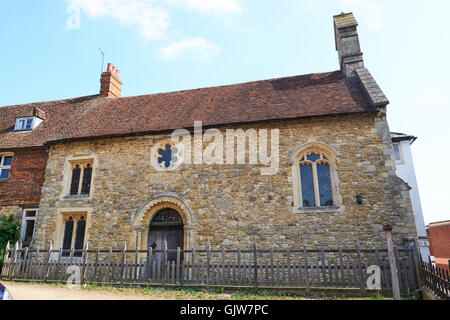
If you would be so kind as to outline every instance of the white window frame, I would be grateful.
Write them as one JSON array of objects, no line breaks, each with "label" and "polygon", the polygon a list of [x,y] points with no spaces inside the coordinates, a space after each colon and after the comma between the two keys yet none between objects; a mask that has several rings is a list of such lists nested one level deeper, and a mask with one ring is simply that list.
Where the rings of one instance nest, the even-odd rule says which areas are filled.
[{"label": "white window frame", "polygon": [[[404,163],[404,159],[403,154],[402,147],[400,142],[395,142],[391,145],[393,146],[394,159],[396,163]],[[399,149],[400,160],[399,158],[398,161],[395,157],[395,154],[394,145],[397,145]]]},{"label": "white window frame", "polygon": [[9,179],[11,172],[12,162],[11,165],[3,165],[4,158],[7,157],[13,157],[13,160],[11,161],[14,161],[14,154],[12,153],[0,153],[0,175],[1,177],[1,171],[4,170],[9,170],[8,178],[5,179],[5,178],[2,179],[0,178],[0,181],[4,181]]},{"label": "white window frame", "polygon": [[[22,228],[21,233],[21,242],[23,243],[25,240],[26,224],[27,226],[28,221],[34,221],[33,234],[32,239],[30,243],[33,241],[36,228],[36,224],[37,216],[39,211],[38,208],[28,208],[23,210],[22,225],[21,223]],[[28,217],[27,218],[26,213],[29,212],[31,211],[35,211],[36,213],[37,214],[33,217]]]},{"label": "white window frame", "polygon": [[[35,117],[26,117],[16,118],[16,121],[14,131],[30,131],[37,127],[43,120],[39,118],[34,116]],[[30,119],[31,121],[31,122],[28,128],[27,123]],[[23,127],[21,124],[22,122],[24,125]]]}]

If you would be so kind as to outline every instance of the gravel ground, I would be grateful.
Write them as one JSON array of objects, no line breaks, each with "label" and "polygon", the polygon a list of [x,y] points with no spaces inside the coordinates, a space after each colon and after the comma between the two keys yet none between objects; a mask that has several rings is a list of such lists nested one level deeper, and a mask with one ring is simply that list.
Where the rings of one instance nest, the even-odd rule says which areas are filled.
[{"label": "gravel ground", "polygon": [[213,300],[218,299],[222,300],[237,299],[258,299],[271,300],[273,299],[304,300],[304,298],[296,297],[262,296],[244,295],[235,295],[224,293],[215,294],[213,293],[197,292],[166,290],[149,289],[119,288],[106,287],[84,288],[76,288],[72,289],[62,285],[56,285],[28,283],[7,282],[3,281],[2,283],[10,292],[14,300],[177,300],[181,299],[186,300]]}]

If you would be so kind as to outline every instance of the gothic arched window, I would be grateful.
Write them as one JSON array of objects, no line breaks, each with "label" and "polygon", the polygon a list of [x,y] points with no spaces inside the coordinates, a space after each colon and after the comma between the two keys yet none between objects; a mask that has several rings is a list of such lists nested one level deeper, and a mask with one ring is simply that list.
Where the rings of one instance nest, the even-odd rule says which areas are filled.
[{"label": "gothic arched window", "polygon": [[62,247],[63,251],[63,256],[70,256],[70,250],[74,248],[74,257],[82,257],[82,250],[84,246],[85,235],[86,229],[86,219],[85,215],[75,214],[74,215],[64,216],[64,228],[63,243]]},{"label": "gothic arched window", "polygon": [[328,159],[321,153],[312,153],[303,157],[299,162],[300,168],[300,178],[302,194],[302,201],[303,207],[328,206],[333,206],[333,201],[331,185],[330,168]]},{"label": "gothic arched window", "polygon": [[92,169],[91,164],[88,163],[84,170],[83,176],[83,180],[82,185],[81,194],[88,195],[90,192],[91,181],[92,175]]},{"label": "gothic arched window", "polygon": [[78,194],[79,184],[80,180],[81,170],[80,165],[77,164],[73,170],[72,171],[72,177],[70,190],[70,194],[73,195]]},{"label": "gothic arched window", "polygon": [[294,204],[297,208],[309,208],[332,207],[338,206],[336,199],[337,188],[334,177],[335,159],[336,155],[334,151],[325,145],[315,143],[307,145],[296,153],[293,160]]},{"label": "gothic arched window", "polygon": [[77,161],[71,161],[72,173],[70,183],[70,195],[81,195],[85,196],[90,194],[91,188],[93,168],[92,164],[92,160],[81,160]]}]

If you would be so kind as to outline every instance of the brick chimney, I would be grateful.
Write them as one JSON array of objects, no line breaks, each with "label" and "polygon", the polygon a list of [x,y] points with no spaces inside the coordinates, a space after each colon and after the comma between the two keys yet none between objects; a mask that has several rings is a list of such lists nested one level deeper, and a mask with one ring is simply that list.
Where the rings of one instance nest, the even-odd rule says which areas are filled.
[{"label": "brick chimney", "polygon": [[114,66],[110,63],[108,63],[107,70],[102,73],[100,83],[101,83],[100,94],[101,97],[115,98],[119,98],[121,95],[122,82],[119,76],[119,70]]},{"label": "brick chimney", "polygon": [[335,34],[336,49],[338,52],[340,67],[344,74],[347,78],[355,76],[355,70],[364,67],[363,58],[363,53],[361,52],[357,28],[358,24],[353,14],[354,13],[342,13],[333,17]]}]

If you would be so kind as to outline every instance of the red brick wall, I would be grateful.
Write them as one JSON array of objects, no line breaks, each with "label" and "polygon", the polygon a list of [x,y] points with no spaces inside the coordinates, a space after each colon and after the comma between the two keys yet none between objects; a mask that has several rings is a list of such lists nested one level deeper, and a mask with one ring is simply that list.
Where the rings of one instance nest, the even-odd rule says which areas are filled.
[{"label": "red brick wall", "polygon": [[5,181],[0,181],[0,206],[27,205],[39,205],[44,177],[48,156],[47,152],[43,149],[36,150],[27,150],[15,151],[10,174],[9,179]]},{"label": "red brick wall", "polygon": [[430,240],[430,254],[435,257],[436,265],[439,267],[449,271],[448,260],[450,260],[450,221],[446,222],[436,223],[431,223],[427,229],[427,234]]}]

